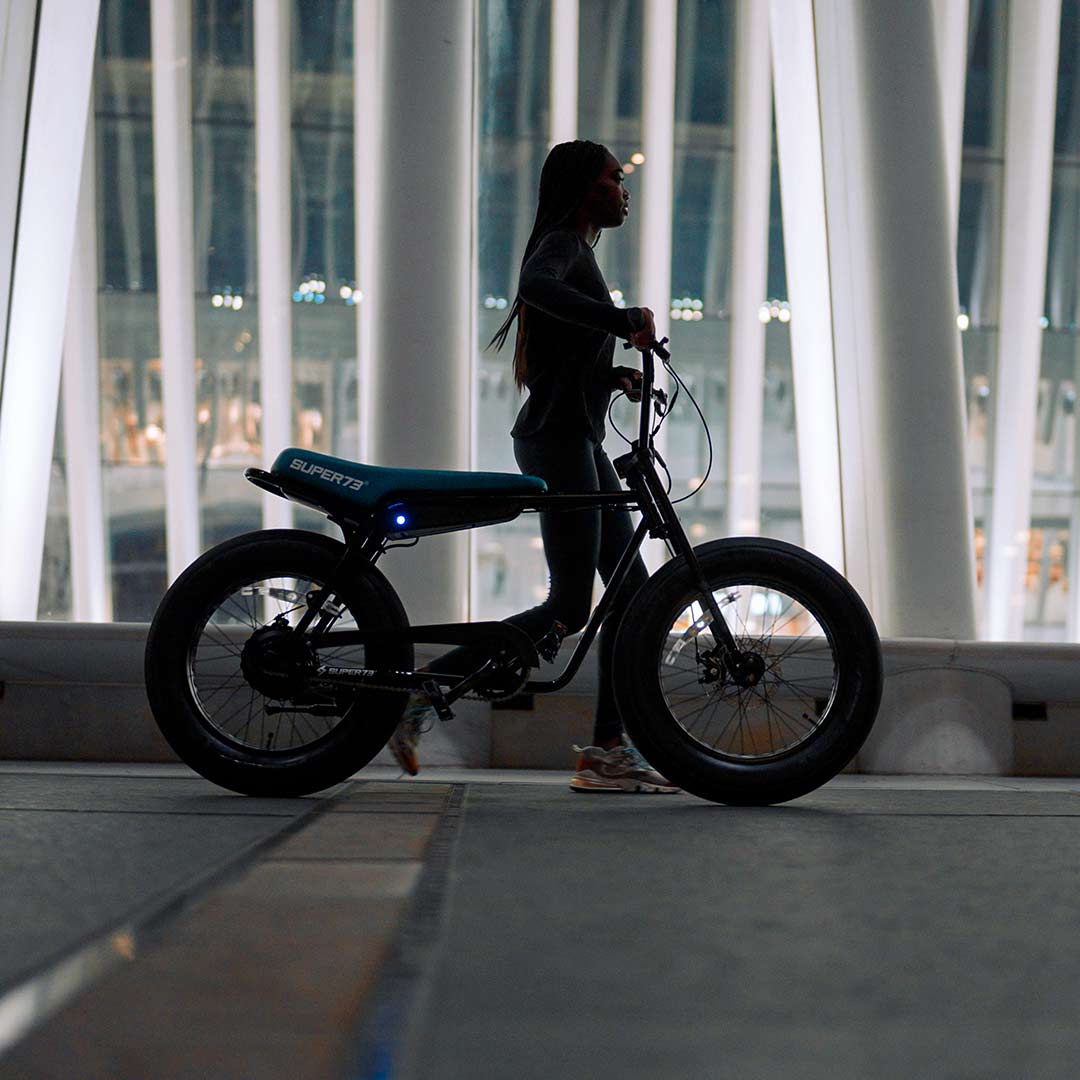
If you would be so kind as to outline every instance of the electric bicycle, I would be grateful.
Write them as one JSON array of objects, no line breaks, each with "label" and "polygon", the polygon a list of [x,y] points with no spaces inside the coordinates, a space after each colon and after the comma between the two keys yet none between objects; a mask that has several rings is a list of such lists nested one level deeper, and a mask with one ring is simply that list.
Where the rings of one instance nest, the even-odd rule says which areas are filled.
[{"label": "electric bicycle", "polygon": [[[671,364],[665,339],[643,350],[638,437],[612,464],[628,489],[615,493],[550,493],[540,478],[515,474],[374,467],[297,448],[284,449],[269,470],[248,467],[244,476],[261,489],[324,513],[343,533],[343,541],[303,530],[262,530],[235,537],[204,553],[167,589],[151,625],[145,655],[146,686],[154,717],[171,747],[196,772],[220,786],[254,796],[300,796],[326,788],[355,774],[381,750],[397,726],[411,692],[422,689],[443,721],[465,695],[490,701],[562,690],[578,671],[646,534],[664,541],[672,557],[635,594],[618,626],[613,663],[616,702],[629,737],[655,769],[692,795],[727,804],[768,805],[796,798],[828,781],[849,763],[871,730],[882,692],[882,659],[876,626],[855,589],[825,561],[790,543],[759,537],[732,537],[691,545],[655,464],[668,471],[653,442],[684,384]],[[536,678],[541,659],[555,662],[566,628],[556,623],[538,641],[503,621],[413,626],[397,593],[376,564],[390,548],[415,545],[422,537],[510,521],[524,513],[585,511],[642,514],[635,533],[563,670],[553,679]],[[470,646],[479,658],[465,676],[415,671],[414,648],[418,645]],[[655,356],[677,384],[671,400],[655,386]]]}]

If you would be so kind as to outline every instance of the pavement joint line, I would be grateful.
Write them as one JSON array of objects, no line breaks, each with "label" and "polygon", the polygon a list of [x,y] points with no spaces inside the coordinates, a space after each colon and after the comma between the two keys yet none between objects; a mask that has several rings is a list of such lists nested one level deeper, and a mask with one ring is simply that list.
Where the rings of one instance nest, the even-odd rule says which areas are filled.
[{"label": "pavement joint line", "polygon": [[[1024,812],[1010,813],[929,811],[925,812],[911,811],[863,811],[849,812],[839,809],[805,807],[800,809],[820,814],[834,814],[838,817],[852,818],[865,817],[926,818],[1008,818],[1021,820],[1026,819],[1061,819],[1070,820],[1080,817],[1080,809],[1075,813],[1052,813]],[[764,807],[759,810],[781,809]],[[747,808],[731,808],[739,811]]]},{"label": "pavement joint line", "polygon": [[290,817],[288,813],[275,813],[258,811],[232,812],[212,810],[203,812],[199,811],[191,811],[148,809],[142,810],[87,809],[75,807],[48,807],[0,806],[0,812],[39,813],[76,813],[80,815],[130,815],[184,817],[241,817],[245,819],[274,818]]},{"label": "pavement joint line", "polygon": [[315,855],[306,856],[269,857],[261,861],[260,865],[273,865],[278,866],[296,864],[302,864],[307,865],[312,863],[329,864],[365,864],[394,865],[406,862],[414,862],[419,861],[415,855],[389,856],[335,856]]},{"label": "pavement joint line", "polygon": [[[106,771],[87,767],[98,763],[71,761],[71,768],[62,769],[34,768],[34,762],[5,761],[0,763],[0,773],[5,775],[83,777],[95,779],[112,779],[144,782],[151,780],[186,781],[204,781],[194,770],[181,775],[144,773],[134,775],[127,771]],[[146,767],[150,768],[171,767],[169,763],[133,762],[111,763],[111,767],[124,766],[132,768]]]},{"label": "pavement joint line", "polygon": [[334,794],[315,800],[310,810],[285,823],[282,828],[256,841],[208,868],[177,888],[169,889],[143,902],[136,909],[87,934],[76,943],[0,985],[0,1058],[28,1033],[111,970],[136,958],[140,937],[152,941],[176,919],[216,887],[241,874],[258,861],[261,853],[304,829],[348,789],[347,781],[329,790]]},{"label": "pavement joint line", "polygon": [[426,1011],[425,1005],[432,990],[435,962],[448,912],[452,870],[460,839],[469,789],[469,784],[454,783],[438,826],[427,845],[420,879],[398,926],[395,938],[370,995],[371,1005],[354,1034],[352,1059],[346,1075],[351,1078],[408,1077],[415,1028]]}]

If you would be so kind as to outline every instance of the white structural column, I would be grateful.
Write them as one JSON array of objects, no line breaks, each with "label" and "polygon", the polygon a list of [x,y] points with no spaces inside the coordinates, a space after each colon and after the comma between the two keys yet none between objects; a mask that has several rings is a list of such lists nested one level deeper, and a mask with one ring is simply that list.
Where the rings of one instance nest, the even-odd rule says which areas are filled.
[{"label": "white structural column", "polygon": [[955,251],[958,219],[960,184],[963,148],[963,125],[966,79],[969,6],[968,0],[933,0],[936,48],[943,117],[952,245]]},{"label": "white structural column", "polygon": [[380,83],[381,61],[380,34],[381,0],[365,0],[354,4],[354,199],[357,287],[361,295],[356,306],[357,323],[358,403],[358,453],[361,461],[368,461],[373,453],[374,395],[374,298],[378,288],[375,247],[378,200],[380,129]]},{"label": "white structural column", "polygon": [[[638,302],[651,307],[654,312],[657,339],[670,335],[672,220],[674,192],[674,109],[675,100],[677,8],[666,0],[646,0],[644,10],[644,75],[642,97],[642,151],[646,159],[639,172],[641,196],[637,211],[640,216],[639,286],[640,294]],[[658,382],[665,384],[666,376]]]},{"label": "white structural column", "polygon": [[551,8],[551,25],[550,144],[554,144],[577,139],[579,38],[579,0],[553,0]]},{"label": "white structural column", "polygon": [[152,114],[156,216],[159,328],[162,366],[166,447],[165,483],[168,576],[171,583],[200,552],[200,536],[196,460],[195,343],[191,99],[191,0],[152,0],[151,25],[153,104]]},{"label": "white structural column", "polygon": [[1000,328],[994,393],[993,498],[988,539],[984,637],[993,641],[1022,639],[1038,384],[1042,345],[1039,319],[1043,312],[1051,188],[1060,13],[1060,0],[1029,0],[1009,7],[1008,81],[1005,136],[1005,172],[1001,264]]},{"label": "white structural column", "polygon": [[769,0],[772,64],[788,296],[792,310],[791,343],[804,546],[843,571],[862,589],[868,581],[866,552],[845,552],[831,314],[832,306],[821,137],[812,0]]},{"label": "white structural column", "polygon": [[757,315],[767,287],[772,125],[768,7],[757,0],[739,0],[736,9],[733,220],[728,446],[728,533],[738,535],[756,535],[760,532],[765,329]]},{"label": "white structural column", "polygon": [[23,149],[26,127],[26,114],[32,58],[36,3],[27,2],[7,2],[0,4],[0,149],[0,287],[0,380],[3,372],[4,340],[6,331]]},{"label": "white structural column", "polygon": [[975,630],[973,533],[966,459],[962,358],[956,321],[957,297],[954,252],[951,245],[945,144],[931,0],[904,0],[885,21],[861,0],[814,0],[828,231],[842,475],[847,548],[866,551],[868,595],[882,635],[971,639]]},{"label": "white structural column", "polygon": [[42,0],[31,108],[27,132],[2,389],[0,393],[0,486],[4,499],[4,513],[0,517],[0,554],[5,570],[0,598],[0,619],[36,620],[60,379],[64,324],[60,314],[66,310],[87,117],[90,101],[99,4],[91,0],[73,5],[59,0]]},{"label": "white structural column", "polygon": [[77,212],[75,240],[64,343],[62,381],[65,459],[66,463],[74,621],[98,622],[111,620],[111,591],[107,586],[101,457],[99,390],[97,228],[93,107],[89,111]]},{"label": "white structural column", "polygon": [[[268,469],[280,451],[292,443],[292,337],[290,119],[290,51],[291,3],[286,0],[256,0],[254,9],[255,123],[257,194],[258,312],[262,458],[264,468]],[[265,528],[289,528],[293,523],[292,503],[263,492],[263,520]]]},{"label": "white structural column", "polygon": [[[474,335],[471,291],[474,225],[473,88],[474,6],[471,0],[394,0],[382,9],[381,145],[377,216],[374,375],[374,464],[395,467],[468,469],[472,404],[471,363]],[[468,592],[467,532],[426,538],[403,558],[393,552],[379,565],[399,589],[413,621],[449,621],[466,617]]]}]

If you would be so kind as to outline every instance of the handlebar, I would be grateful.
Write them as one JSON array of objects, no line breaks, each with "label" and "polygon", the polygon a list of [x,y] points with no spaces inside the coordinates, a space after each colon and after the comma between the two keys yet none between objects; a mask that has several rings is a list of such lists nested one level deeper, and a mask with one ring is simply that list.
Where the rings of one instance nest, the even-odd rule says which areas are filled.
[{"label": "handlebar", "polygon": [[[637,445],[643,449],[651,446],[650,418],[652,401],[655,397],[666,406],[666,398],[657,398],[657,394],[663,394],[654,388],[654,353],[663,360],[670,359],[670,354],[663,346],[669,341],[667,336],[659,341],[654,341],[644,348],[639,349],[642,355],[641,407],[639,417],[639,439]],[[624,342],[624,348],[636,347],[629,342]]]}]

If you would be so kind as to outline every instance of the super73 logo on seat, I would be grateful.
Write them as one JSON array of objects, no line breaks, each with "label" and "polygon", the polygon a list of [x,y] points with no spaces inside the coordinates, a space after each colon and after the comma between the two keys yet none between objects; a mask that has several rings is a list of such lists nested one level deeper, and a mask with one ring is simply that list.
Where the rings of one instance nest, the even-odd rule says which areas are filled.
[{"label": "super73 logo on seat", "polygon": [[305,462],[301,459],[293,459],[290,464],[290,468],[314,476],[320,476],[326,480],[340,485],[352,490],[359,490],[369,482],[367,481],[356,479],[312,463]]}]

